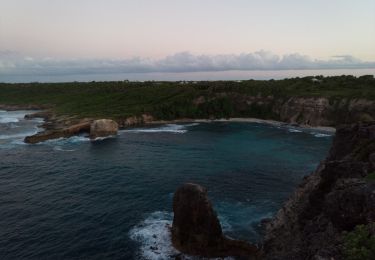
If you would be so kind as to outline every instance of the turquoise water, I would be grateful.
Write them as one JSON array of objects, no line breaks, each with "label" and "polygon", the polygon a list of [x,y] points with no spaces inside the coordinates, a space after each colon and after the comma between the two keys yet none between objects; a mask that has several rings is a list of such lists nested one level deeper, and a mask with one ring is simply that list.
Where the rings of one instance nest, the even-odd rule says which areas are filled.
[{"label": "turquoise water", "polygon": [[248,123],[212,123],[165,125],[121,131],[117,137],[91,142],[85,136],[50,141],[36,145],[22,144],[22,136],[37,131],[38,120],[28,121],[22,119],[25,112],[0,112],[0,259],[71,259],[75,258],[86,259],[166,259],[175,252],[171,246],[168,228],[172,218],[172,197],[176,188],[186,182],[195,182],[207,187],[226,234],[232,237],[257,242],[261,238],[259,224],[260,220],[272,216],[305,175],[309,174],[326,155],[332,138],[329,134],[303,129]]}]

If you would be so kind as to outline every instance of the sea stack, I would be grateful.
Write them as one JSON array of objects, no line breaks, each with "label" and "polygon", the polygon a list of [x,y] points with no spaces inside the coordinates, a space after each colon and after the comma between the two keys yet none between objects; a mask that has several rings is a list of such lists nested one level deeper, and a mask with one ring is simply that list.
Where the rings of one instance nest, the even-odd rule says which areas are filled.
[{"label": "sea stack", "polygon": [[188,183],[177,189],[174,195],[173,202],[173,206],[174,216],[172,230],[172,241],[175,248],[184,253],[191,255],[196,255],[206,257],[245,256],[249,259],[257,259],[258,253],[258,248],[244,241],[230,239],[224,236],[222,230],[220,223],[210,201],[207,196],[207,190],[198,184]]},{"label": "sea stack", "polygon": [[91,124],[90,129],[90,138],[93,139],[100,137],[105,137],[113,135],[116,135],[118,131],[118,124],[114,120],[106,119],[102,119],[98,120],[94,120]]}]

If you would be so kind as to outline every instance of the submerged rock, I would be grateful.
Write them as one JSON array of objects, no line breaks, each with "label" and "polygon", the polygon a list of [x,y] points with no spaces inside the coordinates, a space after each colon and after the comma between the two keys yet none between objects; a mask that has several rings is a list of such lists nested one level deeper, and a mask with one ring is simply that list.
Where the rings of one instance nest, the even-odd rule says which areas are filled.
[{"label": "submerged rock", "polygon": [[221,227],[220,223],[210,201],[207,196],[207,190],[198,184],[187,183],[180,187],[174,194],[173,205],[174,216],[172,230],[172,241],[175,248],[184,253],[191,255],[197,255],[205,257],[244,256],[251,259],[255,259],[258,254],[258,248],[244,241],[230,239],[224,236]]},{"label": "submerged rock", "polygon": [[96,120],[91,123],[90,128],[90,138],[93,139],[97,138],[98,137],[105,137],[113,135],[116,135],[118,131],[118,124],[114,120],[106,119],[99,119],[101,120]]}]

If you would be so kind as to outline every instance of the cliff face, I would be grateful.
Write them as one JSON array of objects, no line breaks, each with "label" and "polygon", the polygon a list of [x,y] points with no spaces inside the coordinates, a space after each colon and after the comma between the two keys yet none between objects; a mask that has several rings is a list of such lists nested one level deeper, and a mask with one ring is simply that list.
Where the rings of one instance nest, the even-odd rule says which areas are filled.
[{"label": "cliff face", "polygon": [[273,119],[289,123],[294,123],[303,125],[318,126],[336,126],[342,124],[349,124],[362,121],[375,121],[375,101],[364,99],[348,99],[344,98],[338,99],[329,99],[325,97],[290,97],[260,96],[262,95],[253,96],[241,95],[237,93],[217,93],[215,97],[205,98],[202,96],[192,102],[199,108],[204,109],[204,107],[214,106],[215,101],[221,100],[222,103],[230,104],[232,113],[231,117],[252,117],[264,119]]},{"label": "cliff face", "polygon": [[305,178],[300,186],[277,214],[266,226],[266,232],[264,242],[264,259],[341,259],[343,252],[343,231],[351,231],[358,225],[369,225],[375,221],[375,182],[366,180],[367,175],[375,171],[375,123],[359,124],[350,127],[338,128],[330,153],[326,160],[322,162],[313,174]]},{"label": "cliff face", "polygon": [[293,97],[282,103],[275,106],[275,112],[279,112],[280,119],[285,122],[316,126],[318,125],[325,126],[335,126],[341,124],[345,124],[357,122],[365,120],[366,121],[371,121],[375,120],[374,116],[375,114],[375,102],[362,99],[356,99],[350,100],[344,99],[331,101],[326,98],[307,98]]}]

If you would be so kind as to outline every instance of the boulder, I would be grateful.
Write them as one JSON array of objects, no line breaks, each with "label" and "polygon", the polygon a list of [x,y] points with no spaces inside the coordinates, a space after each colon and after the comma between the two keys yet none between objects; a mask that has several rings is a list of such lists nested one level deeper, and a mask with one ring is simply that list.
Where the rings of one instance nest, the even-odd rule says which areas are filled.
[{"label": "boulder", "polygon": [[118,131],[118,124],[114,120],[106,119],[101,119],[99,120],[95,120],[91,123],[90,128],[90,138],[93,139],[97,138],[98,137],[105,137],[113,135],[116,135]]},{"label": "boulder", "polygon": [[244,241],[230,239],[224,236],[221,227],[220,223],[210,201],[207,196],[207,190],[198,184],[187,183],[182,186],[175,192],[173,200],[173,206],[174,216],[172,228],[172,241],[175,248],[184,253],[191,255],[198,255],[204,257],[243,256],[252,259],[258,258],[258,248]]}]

